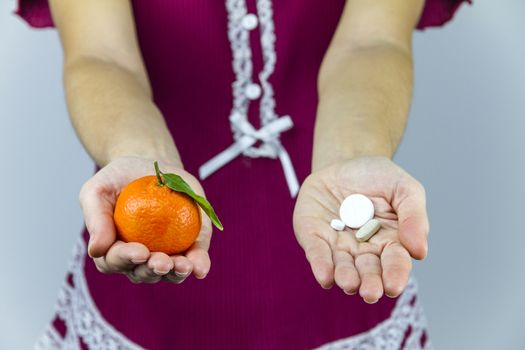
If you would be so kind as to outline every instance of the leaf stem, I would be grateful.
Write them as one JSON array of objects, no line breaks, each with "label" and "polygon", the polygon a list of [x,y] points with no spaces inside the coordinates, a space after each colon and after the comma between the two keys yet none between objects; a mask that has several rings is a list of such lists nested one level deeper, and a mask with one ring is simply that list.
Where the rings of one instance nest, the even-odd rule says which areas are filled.
[{"label": "leaf stem", "polygon": [[158,162],[156,161],[154,161],[154,166],[156,174],[157,180],[157,182],[159,186],[163,186],[164,184],[163,180],[160,175],[161,173],[160,168],[159,170]]}]

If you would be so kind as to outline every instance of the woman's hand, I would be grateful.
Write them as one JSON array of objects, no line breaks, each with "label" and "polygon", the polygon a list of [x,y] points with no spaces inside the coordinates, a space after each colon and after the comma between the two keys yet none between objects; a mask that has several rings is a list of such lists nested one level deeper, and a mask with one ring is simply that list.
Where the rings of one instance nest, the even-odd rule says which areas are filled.
[{"label": "woman's hand", "polygon": [[[401,294],[407,284],[412,266],[411,257],[420,260],[427,256],[427,238],[429,229],[424,186],[385,156],[365,156],[338,163],[313,173],[306,178],[299,192],[293,215],[293,224],[297,239],[304,250],[316,279],[323,288],[330,288],[334,282],[349,295],[358,292],[367,303],[376,303],[384,292],[387,296],[395,297]],[[331,228],[330,221],[335,218],[339,218],[339,208],[344,198],[353,193],[362,193],[371,199],[375,208],[375,218],[381,222],[381,229],[366,242],[358,242],[355,238],[355,230],[347,227],[344,231],[336,231]]]},{"label": "woman's hand", "polygon": [[[114,208],[119,193],[128,183],[143,176],[154,174],[153,165],[154,159],[147,159],[135,157],[119,157],[114,160],[104,167],[82,186],[79,197],[87,229],[90,235],[90,242],[88,246],[88,254],[93,258],[98,270],[105,273],[123,273],[134,283],[146,282],[153,283],[163,280],[180,283],[193,272],[196,278],[203,279],[209,271],[211,264],[208,252],[212,230],[210,219],[201,209],[202,227],[196,242],[183,254],[171,256],[160,252],[150,252],[145,245],[132,242],[128,243],[118,240],[113,219]],[[174,163],[170,164],[159,160],[159,167],[167,173],[175,173],[183,177],[197,194],[204,196],[204,192],[197,179]]]}]

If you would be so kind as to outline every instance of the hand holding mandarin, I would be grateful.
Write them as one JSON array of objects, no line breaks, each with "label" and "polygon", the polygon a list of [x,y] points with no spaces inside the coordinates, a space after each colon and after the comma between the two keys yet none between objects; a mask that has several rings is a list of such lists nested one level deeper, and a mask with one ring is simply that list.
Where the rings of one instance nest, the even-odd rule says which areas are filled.
[{"label": "hand holding mandarin", "polygon": [[[177,174],[163,173],[152,166],[154,160],[133,156],[117,157],[100,170],[82,186],[79,198],[90,240],[88,246],[89,256],[93,258],[96,267],[100,272],[110,274],[118,273],[126,275],[133,283],[154,283],[162,280],[181,284],[191,273],[199,279],[204,278],[210,270],[211,262],[208,252],[212,231],[212,222],[221,229],[220,222],[205,198],[204,190],[198,181],[178,164],[163,160],[163,167]],[[159,183],[151,181],[152,187],[145,186],[148,178],[154,180],[156,171]],[[183,249],[181,253],[165,254],[172,249],[178,250]],[[200,213],[200,208],[207,214]]]}]

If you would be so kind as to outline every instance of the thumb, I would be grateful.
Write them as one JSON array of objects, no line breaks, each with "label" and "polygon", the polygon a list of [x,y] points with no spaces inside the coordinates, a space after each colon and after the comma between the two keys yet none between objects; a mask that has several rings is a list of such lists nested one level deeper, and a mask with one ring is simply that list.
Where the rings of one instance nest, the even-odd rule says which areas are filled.
[{"label": "thumb", "polygon": [[399,228],[398,226],[400,241],[414,259],[421,260],[427,256],[428,250],[428,242],[429,224],[426,206],[426,196],[424,187],[420,183],[415,180],[411,180],[403,183],[398,184],[393,202],[393,207],[397,213]]},{"label": "thumb", "polygon": [[104,256],[109,249],[116,240],[116,231],[113,219],[114,203],[114,195],[111,190],[103,188],[99,185],[94,183],[92,178],[82,188],[79,195],[80,205],[82,209],[87,230],[90,236],[88,247],[88,253],[91,258]]}]

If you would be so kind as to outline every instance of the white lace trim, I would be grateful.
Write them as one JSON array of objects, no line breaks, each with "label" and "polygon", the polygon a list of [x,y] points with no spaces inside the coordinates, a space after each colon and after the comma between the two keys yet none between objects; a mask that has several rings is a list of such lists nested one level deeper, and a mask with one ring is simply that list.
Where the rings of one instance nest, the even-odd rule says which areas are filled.
[{"label": "white lace trim", "polygon": [[[246,0],[226,0],[226,6],[228,13],[228,36],[232,51],[233,58],[232,65],[236,78],[232,85],[233,95],[233,104],[229,120],[235,143],[199,167],[199,178],[203,180],[240,154],[254,158],[258,157],[279,158],[291,196],[295,198],[299,189],[299,184],[288,153],[280,142],[280,133],[292,127],[293,123],[289,115],[279,118],[275,112],[275,100],[272,86],[268,81],[274,70],[276,61],[275,38],[272,4],[270,0],[257,0],[258,21],[261,31],[261,43],[264,65],[262,70],[259,74],[262,92],[260,103],[260,129],[256,130],[248,121],[248,109],[250,100],[246,93],[246,89],[253,84],[252,79],[253,68],[252,55],[249,38],[249,30],[243,27],[242,20],[247,14]],[[257,141],[263,142],[259,147],[254,146]],[[277,122],[281,119],[287,119],[279,124]],[[284,126],[280,129],[277,125]]]},{"label": "white lace trim", "polygon": [[59,349],[63,348],[63,344],[64,342],[61,336],[50,323],[46,328],[41,336],[37,341],[34,347],[35,350],[46,350]]},{"label": "white lace trim", "polygon": [[380,323],[373,328],[363,333],[329,343],[317,348],[317,350],[396,350],[401,349],[406,330],[411,328],[411,332],[405,341],[403,350],[432,350],[433,347],[427,333],[426,341],[424,347],[421,346],[420,341],[423,333],[427,331],[427,321],[423,310],[417,297],[418,291],[417,283],[414,277],[411,276],[407,285],[401,296],[397,299],[396,304],[389,318]]},{"label": "white lace trim", "polygon": [[[248,13],[245,0],[227,0],[226,5],[228,12],[228,36],[230,41],[233,57],[233,69],[236,75],[236,80],[233,84],[233,106],[231,114],[238,114],[243,120],[247,121],[248,107],[250,102],[245,93],[247,86],[253,83],[251,79],[253,71],[252,53],[249,41],[249,31],[242,26],[242,19]],[[260,110],[260,122],[263,127],[278,118],[275,112],[275,103],[272,85],[267,81],[275,69],[276,55],[274,45],[275,39],[272,8],[270,0],[257,0],[258,20],[261,30],[261,44],[263,51],[264,66],[259,75],[262,91]],[[277,158],[277,152],[269,143],[264,142],[258,148],[251,146],[244,150],[243,154],[250,157],[264,157]],[[235,141],[239,139],[243,134],[237,123],[231,122],[231,127]],[[274,138],[279,138],[276,134]]]},{"label": "white lace trim", "polygon": [[[67,329],[65,339],[60,336],[52,325],[48,326],[35,345],[35,349],[39,350],[58,349],[80,349],[79,338],[91,349],[103,349],[136,350],[142,348],[128,339],[105,320],[96,307],[90,295],[84,274],[84,260],[86,249],[84,241],[81,237],[75,245],[73,258],[69,270],[73,277],[74,288],[66,280],[59,294],[56,309],[58,317],[65,323]],[[427,326],[427,322],[422,308],[417,298],[417,282],[411,277],[406,288],[403,293],[398,299],[390,317],[376,326],[363,333],[323,345],[317,350],[396,350],[400,348],[406,330],[410,327],[412,331],[406,340],[404,350],[431,350],[432,346],[428,336],[424,349],[420,345],[420,339]],[[410,302],[416,297],[414,304]]]},{"label": "white lace trim", "polygon": [[80,237],[74,247],[73,256],[68,272],[72,274],[74,287],[65,280],[59,293],[56,308],[57,315],[66,324],[66,335],[63,339],[57,332],[53,332],[54,328],[51,324],[35,345],[35,349],[80,349],[79,338],[91,349],[110,350],[137,350],[142,348],[128,339],[105,320],[93,303],[84,274],[84,260],[86,252],[85,241]]}]

